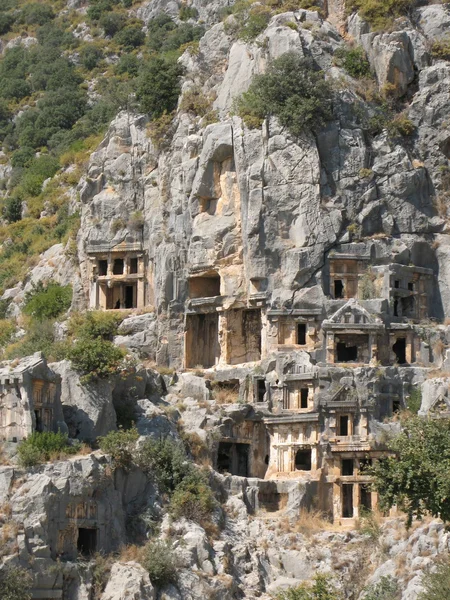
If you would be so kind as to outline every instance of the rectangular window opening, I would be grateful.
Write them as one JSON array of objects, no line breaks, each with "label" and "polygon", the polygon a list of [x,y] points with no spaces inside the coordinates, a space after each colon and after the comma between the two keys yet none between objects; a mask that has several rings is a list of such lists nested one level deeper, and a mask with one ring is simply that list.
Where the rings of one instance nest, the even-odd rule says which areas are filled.
[{"label": "rectangular window opening", "polygon": [[98,260],[98,275],[101,276],[106,276],[107,274],[107,260]]},{"label": "rectangular window opening", "polygon": [[300,392],[301,396],[300,399],[301,405],[300,403],[300,408],[304,409],[308,408],[308,401],[309,389],[307,388],[301,388]]},{"label": "rectangular window opening", "polygon": [[341,415],[339,418],[339,435],[342,436],[348,436],[349,434],[349,416],[347,415]]},{"label": "rectangular window opening", "polygon": [[342,459],[342,468],[341,472],[342,476],[353,476],[354,466],[354,460],[352,459]]},{"label": "rectangular window opening", "polygon": [[131,258],[130,260],[129,269],[129,273],[132,274],[137,274],[138,272],[138,259],[137,257],[135,258]]},{"label": "rectangular window opening", "polygon": [[298,323],[297,326],[297,344],[300,345],[305,345],[306,343],[306,324],[302,323]]}]

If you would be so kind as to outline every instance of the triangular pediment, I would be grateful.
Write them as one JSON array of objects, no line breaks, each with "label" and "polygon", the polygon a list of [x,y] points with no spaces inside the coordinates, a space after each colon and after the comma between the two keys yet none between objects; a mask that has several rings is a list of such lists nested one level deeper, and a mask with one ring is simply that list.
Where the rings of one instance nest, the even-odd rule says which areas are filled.
[{"label": "triangular pediment", "polygon": [[370,314],[370,313],[359,304],[356,299],[350,299],[347,303],[334,313],[328,321],[334,324],[344,324],[348,323],[355,324],[367,324],[376,323],[375,319]]}]

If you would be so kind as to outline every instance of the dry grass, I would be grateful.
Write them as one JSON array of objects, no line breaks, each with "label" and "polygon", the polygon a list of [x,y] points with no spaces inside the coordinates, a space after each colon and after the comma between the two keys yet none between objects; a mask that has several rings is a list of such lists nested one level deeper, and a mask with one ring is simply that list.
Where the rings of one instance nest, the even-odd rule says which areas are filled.
[{"label": "dry grass", "polygon": [[133,544],[132,545],[122,546],[119,552],[117,559],[118,562],[136,562],[140,563],[143,558],[144,548],[146,547]]},{"label": "dry grass", "polygon": [[302,534],[306,537],[309,537],[324,530],[330,530],[335,529],[338,527],[332,524],[320,510],[313,510],[309,511],[302,508],[297,519],[290,527],[289,531]]},{"label": "dry grass", "polygon": [[435,357],[443,358],[441,357],[443,357],[446,346],[442,340],[438,339],[434,345],[433,348],[433,353]]},{"label": "dry grass", "polygon": [[218,405],[229,404],[236,404],[239,400],[239,383],[220,382],[214,381],[211,384],[213,392],[213,396]]}]

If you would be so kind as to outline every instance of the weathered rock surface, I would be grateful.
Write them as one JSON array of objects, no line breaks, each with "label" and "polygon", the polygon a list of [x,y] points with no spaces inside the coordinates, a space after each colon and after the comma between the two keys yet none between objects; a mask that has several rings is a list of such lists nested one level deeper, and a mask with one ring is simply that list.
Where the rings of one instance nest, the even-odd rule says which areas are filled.
[{"label": "weathered rock surface", "polygon": [[126,563],[117,563],[113,565],[108,583],[104,592],[101,597],[101,600],[154,600],[155,596],[154,590],[147,573],[142,566],[134,562],[128,562]]}]

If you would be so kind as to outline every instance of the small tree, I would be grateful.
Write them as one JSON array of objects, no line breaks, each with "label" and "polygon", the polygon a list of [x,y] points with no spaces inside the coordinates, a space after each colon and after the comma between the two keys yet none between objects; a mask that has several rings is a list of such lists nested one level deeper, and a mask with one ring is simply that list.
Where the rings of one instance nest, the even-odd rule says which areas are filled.
[{"label": "small tree", "polygon": [[136,443],[139,438],[139,434],[136,428],[132,428],[128,430],[111,431],[106,436],[99,438],[99,446],[101,450],[112,457],[116,467],[125,469],[127,470],[132,466],[136,452]]},{"label": "small tree", "polygon": [[170,506],[170,511],[175,520],[183,517],[201,524],[205,523],[210,517],[216,505],[215,497],[204,476],[198,470],[194,470],[182,480],[182,481],[176,488],[172,496]]},{"label": "small tree", "polygon": [[450,521],[450,504],[448,500],[450,496],[450,422],[446,420],[426,418],[414,416],[405,420],[402,432],[388,442],[388,448],[392,451],[393,455],[377,462],[369,472],[374,478],[374,484],[379,494],[381,509],[390,509],[394,504],[407,513],[409,526],[414,517],[421,518],[426,512],[445,521]]},{"label": "small tree", "polygon": [[156,586],[163,586],[176,581],[176,564],[175,557],[173,553],[171,545],[167,542],[156,540],[148,543],[145,548],[142,563],[143,567],[148,571],[152,584]]},{"label": "small tree", "polygon": [[167,437],[158,440],[148,439],[140,446],[136,459],[138,464],[144,471],[152,474],[163,491],[170,493],[182,482],[185,477],[191,473],[192,466],[189,461],[182,445],[171,438]]},{"label": "small tree", "polygon": [[293,135],[298,136],[306,130],[321,127],[331,118],[332,114],[331,106],[332,92],[330,85],[325,79],[323,72],[317,69],[311,59],[304,58],[294,52],[288,52],[272,62],[265,74],[255,77],[248,91],[243,94],[237,101],[235,105],[237,112],[249,126],[257,125],[265,118],[271,116],[277,117],[281,125],[287,127]]},{"label": "small tree", "polygon": [[31,589],[32,580],[31,576],[27,570],[20,567],[8,566],[3,566],[0,570],[0,596],[1,600],[31,600],[31,595],[30,591]]},{"label": "small tree", "polygon": [[419,595],[418,600],[448,600],[450,597],[450,563],[447,561],[439,563],[436,570],[425,574],[422,580],[424,591]]},{"label": "small tree", "polygon": [[180,91],[180,78],[183,72],[182,66],[178,63],[176,59],[153,56],[149,60],[144,66],[138,79],[136,96],[141,105],[141,109],[155,117],[159,117],[165,112],[169,113],[176,108]]},{"label": "small tree", "polygon": [[72,289],[71,285],[63,286],[55,282],[49,282],[46,286],[40,281],[32,290],[25,295],[25,305],[23,309],[24,313],[33,317],[40,321],[57,317],[69,309],[72,301]]},{"label": "small tree", "polygon": [[327,576],[318,572],[315,576],[312,583],[304,583],[297,587],[288,589],[277,594],[276,600],[342,600],[342,596]]},{"label": "small tree", "polygon": [[67,358],[71,361],[73,368],[82,375],[81,379],[82,383],[87,383],[95,379],[107,378],[117,374],[121,362],[127,352],[108,341],[98,338],[95,339],[80,339],[72,346],[67,351]]}]

